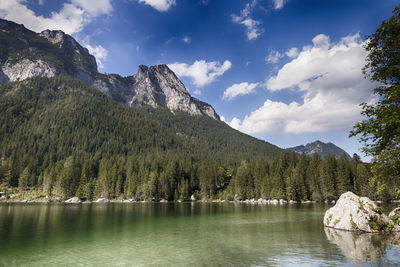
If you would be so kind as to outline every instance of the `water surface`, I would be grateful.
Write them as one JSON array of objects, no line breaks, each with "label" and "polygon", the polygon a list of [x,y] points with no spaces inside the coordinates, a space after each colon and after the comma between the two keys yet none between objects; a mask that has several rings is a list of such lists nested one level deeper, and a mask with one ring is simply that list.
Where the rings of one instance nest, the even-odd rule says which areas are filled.
[{"label": "water surface", "polygon": [[322,221],[324,213],[330,206],[313,204],[277,206],[264,206],[228,203],[126,203],[86,204],[24,204],[0,204],[0,266],[300,266],[360,266],[400,266],[400,236],[362,235],[323,228]]}]

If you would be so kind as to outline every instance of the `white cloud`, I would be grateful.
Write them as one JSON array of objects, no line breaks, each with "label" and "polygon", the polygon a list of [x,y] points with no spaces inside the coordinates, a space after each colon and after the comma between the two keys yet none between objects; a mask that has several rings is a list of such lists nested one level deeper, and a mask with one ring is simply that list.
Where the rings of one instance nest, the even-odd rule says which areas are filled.
[{"label": "white cloud", "polygon": [[222,65],[218,61],[206,62],[205,60],[196,61],[191,65],[184,63],[176,62],[167,66],[179,76],[188,77],[192,79],[194,86],[201,87],[212,82],[219,76],[223,75],[224,72],[230,69],[232,65],[229,60],[225,60]]},{"label": "white cloud", "polygon": [[38,16],[26,6],[26,0],[0,0],[0,17],[19,23],[23,24],[28,28],[34,31],[39,32],[46,29],[55,30],[61,30],[68,34],[79,32],[95,17],[102,14],[106,14],[112,11],[112,7],[109,0],[105,0],[97,1],[93,0],[89,1],[77,0],[73,0],[69,3],[64,3],[60,11],[57,12],[53,11],[49,17]]},{"label": "white cloud", "polygon": [[38,4],[41,5],[45,4],[44,3],[44,0],[38,0]]},{"label": "white cloud", "polygon": [[197,89],[193,92],[195,95],[201,95],[201,91]]},{"label": "white cloud", "polygon": [[291,58],[294,58],[298,56],[299,52],[298,48],[295,47],[290,49],[285,53],[286,55],[287,56]]},{"label": "white cloud", "polygon": [[259,85],[258,83],[254,83],[242,82],[243,83],[235,84],[226,89],[223,94],[223,99],[227,99],[230,100],[234,98],[239,95],[246,95],[252,93],[256,92],[255,91],[254,89]]},{"label": "white cloud", "polygon": [[191,42],[191,40],[188,36],[184,36],[182,39],[182,41],[188,44],[192,43]]},{"label": "white cloud", "polygon": [[244,132],[252,134],[269,133],[290,133],[321,132],[348,129],[360,118],[360,110],[359,103],[376,101],[371,89],[376,86],[364,77],[361,70],[365,63],[366,50],[362,47],[363,43],[358,34],[343,37],[338,43],[332,43],[327,35],[318,35],[312,41],[314,45],[304,47],[297,57],[282,67],[274,77],[269,78],[266,82],[267,89],[272,92],[280,90],[289,89],[303,94],[303,104],[294,101],[288,104],[267,99],[263,106],[252,112],[241,121],[236,117],[230,122],[231,126]]},{"label": "white cloud", "polygon": [[91,55],[95,56],[96,60],[97,63],[100,69],[104,68],[103,64],[104,60],[106,60],[108,54],[108,50],[103,47],[100,45],[93,46],[91,45],[86,41],[84,41],[83,44],[84,47],[86,47]]},{"label": "white cloud", "polygon": [[93,16],[96,16],[110,13],[113,9],[110,0],[71,0],[72,4],[73,4],[81,8]]},{"label": "white cloud", "polygon": [[163,12],[168,10],[171,6],[176,5],[176,4],[175,0],[138,0],[139,2],[150,6],[152,7],[158,11]]},{"label": "white cloud", "polygon": [[274,9],[282,9],[284,5],[286,2],[286,0],[273,0],[274,4]]},{"label": "white cloud", "polygon": [[241,12],[240,16],[233,14],[231,16],[233,22],[243,25],[247,28],[246,33],[248,40],[254,40],[256,39],[263,33],[264,29],[260,28],[261,22],[253,19],[250,16],[251,11],[257,4],[257,0],[253,0],[251,3],[246,4],[246,6]]},{"label": "white cloud", "polygon": [[279,59],[283,58],[285,56],[283,55],[277,51],[271,50],[267,57],[265,59],[266,62],[271,64],[275,64],[278,63]]}]

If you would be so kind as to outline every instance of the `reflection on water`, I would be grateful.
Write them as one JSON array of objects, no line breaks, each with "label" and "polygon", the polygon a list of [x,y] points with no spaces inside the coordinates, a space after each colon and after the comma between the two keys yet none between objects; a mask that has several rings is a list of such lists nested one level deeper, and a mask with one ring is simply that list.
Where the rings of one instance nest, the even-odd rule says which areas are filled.
[{"label": "reflection on water", "polygon": [[360,263],[368,263],[377,260],[378,266],[398,265],[400,261],[400,251],[393,244],[400,244],[400,237],[388,240],[379,236],[361,237],[345,232],[337,232],[330,229],[324,230],[322,220],[328,205],[305,205],[263,206],[227,203],[158,203],[52,204],[24,203],[26,204],[0,204],[0,266],[117,266],[283,266],[356,266]]},{"label": "reflection on water", "polygon": [[388,246],[393,245],[397,245],[398,248],[400,248],[399,244],[400,238],[400,233],[379,234],[352,232],[334,229],[325,227],[325,233],[328,240],[339,247],[344,256],[352,262],[356,263],[375,262],[384,258],[385,257]]}]

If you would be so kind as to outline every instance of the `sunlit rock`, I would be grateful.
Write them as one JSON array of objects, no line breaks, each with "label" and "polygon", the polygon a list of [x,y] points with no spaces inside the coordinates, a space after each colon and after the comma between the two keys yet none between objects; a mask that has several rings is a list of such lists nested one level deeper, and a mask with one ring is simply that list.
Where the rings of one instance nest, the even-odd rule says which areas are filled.
[{"label": "sunlit rock", "polygon": [[393,230],[393,225],[387,216],[383,214],[379,207],[373,201],[366,197],[359,197],[351,192],[347,192],[341,195],[335,206],[326,211],[324,218],[324,225],[332,228],[350,231],[376,232],[389,231]]},{"label": "sunlit rock", "polygon": [[106,198],[100,198],[96,200],[96,203],[106,203],[110,202],[110,200]]},{"label": "sunlit rock", "polygon": [[81,200],[77,197],[73,197],[65,201],[65,203],[81,203]]}]

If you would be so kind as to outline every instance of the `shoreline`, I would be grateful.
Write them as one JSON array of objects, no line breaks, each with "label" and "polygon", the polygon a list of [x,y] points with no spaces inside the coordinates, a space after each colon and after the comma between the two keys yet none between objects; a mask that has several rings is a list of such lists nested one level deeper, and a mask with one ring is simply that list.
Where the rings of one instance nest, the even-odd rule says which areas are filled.
[{"label": "shoreline", "polygon": [[[70,202],[58,200],[35,200],[31,199],[17,200],[6,200],[0,199],[0,204],[5,204],[28,203],[39,203],[70,204],[96,204],[119,203],[236,203],[240,204],[261,205],[270,205],[275,206],[282,205],[305,204],[334,204],[336,203],[326,201],[322,202],[318,201],[313,201],[309,200],[305,201],[287,201],[283,202],[271,200],[266,200],[265,202],[246,200],[223,200],[219,199],[197,200],[182,200],[174,201],[160,200],[156,201],[142,200],[135,201],[127,200],[120,200],[114,199],[103,201],[84,201]],[[386,203],[400,203],[400,200],[393,200]],[[374,201],[380,204],[385,203],[382,201]]]}]

